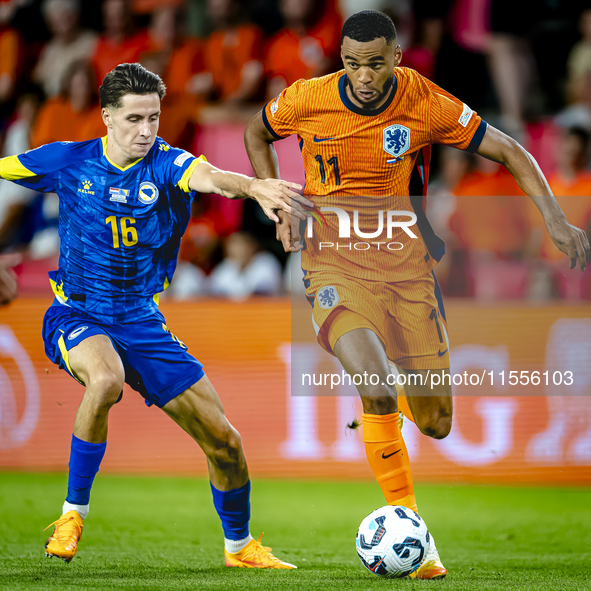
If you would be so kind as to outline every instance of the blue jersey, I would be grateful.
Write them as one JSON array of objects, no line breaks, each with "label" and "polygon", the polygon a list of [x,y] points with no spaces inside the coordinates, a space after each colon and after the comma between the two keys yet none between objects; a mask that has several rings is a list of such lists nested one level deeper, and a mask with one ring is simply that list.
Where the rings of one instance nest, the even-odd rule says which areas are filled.
[{"label": "blue jersey", "polygon": [[106,156],[106,137],[83,142],[58,142],[45,145],[21,155],[0,159],[0,176],[41,192],[56,192],[60,198],[59,213],[60,256],[59,270],[50,273],[50,280],[55,294],[62,303],[107,322],[132,322],[155,314],[158,304],[158,293],[166,289],[174,273],[180,241],[189,221],[193,195],[187,184],[195,168],[205,157],[196,158],[190,153],[171,147],[159,137],[145,157],[124,168],[117,166]]}]

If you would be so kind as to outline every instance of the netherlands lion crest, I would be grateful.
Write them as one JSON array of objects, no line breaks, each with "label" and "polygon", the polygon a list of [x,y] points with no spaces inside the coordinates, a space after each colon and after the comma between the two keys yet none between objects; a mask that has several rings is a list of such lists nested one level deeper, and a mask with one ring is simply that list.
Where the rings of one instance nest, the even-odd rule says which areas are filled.
[{"label": "netherlands lion crest", "polygon": [[383,149],[389,154],[398,158],[410,148],[410,129],[402,125],[396,124],[388,127],[383,130]]},{"label": "netherlands lion crest", "polygon": [[336,289],[334,286],[325,286],[318,292],[317,297],[318,302],[321,308],[326,309],[330,309],[337,305],[340,300],[340,298]]}]

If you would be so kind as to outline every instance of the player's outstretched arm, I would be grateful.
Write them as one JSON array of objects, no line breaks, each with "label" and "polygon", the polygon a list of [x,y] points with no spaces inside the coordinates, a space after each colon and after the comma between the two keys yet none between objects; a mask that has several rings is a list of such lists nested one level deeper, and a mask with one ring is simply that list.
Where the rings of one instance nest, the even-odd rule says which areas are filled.
[{"label": "player's outstretched arm", "polygon": [[193,191],[208,193],[215,193],[231,199],[251,197],[257,201],[267,216],[277,223],[279,219],[274,210],[281,210],[287,213],[292,214],[302,219],[307,218],[301,204],[310,205],[309,201],[294,191],[302,188],[301,185],[278,179],[256,179],[240,174],[221,170],[206,162],[202,162],[195,169],[189,181],[189,188]]},{"label": "player's outstretched arm", "polygon": [[[276,139],[270,133],[263,122],[262,111],[259,111],[251,120],[246,127],[244,136],[245,146],[253,169],[258,178],[270,178],[279,179],[280,175],[277,155],[273,144]],[[276,227],[276,238],[282,243],[285,252],[298,252],[303,248],[300,242],[299,225],[299,218],[290,215],[283,211],[277,211],[278,221]],[[311,201],[306,203],[311,206]]]},{"label": "player's outstretched arm", "polygon": [[556,246],[569,257],[572,270],[576,265],[579,258],[581,271],[585,270],[587,260],[591,259],[591,250],[587,236],[584,231],[568,223],[564,214],[553,195],[545,178],[535,159],[517,142],[497,129],[489,125],[482,141],[477,151],[480,155],[504,165],[515,179],[521,188],[535,203],[542,215],[549,233]]}]

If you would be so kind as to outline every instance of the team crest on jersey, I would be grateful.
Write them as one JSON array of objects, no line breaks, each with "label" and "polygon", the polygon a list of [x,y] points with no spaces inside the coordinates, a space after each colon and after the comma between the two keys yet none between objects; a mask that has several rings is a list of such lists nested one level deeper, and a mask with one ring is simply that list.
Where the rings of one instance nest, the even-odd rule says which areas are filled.
[{"label": "team crest on jersey", "polygon": [[383,130],[383,149],[389,154],[396,158],[393,160],[388,160],[388,162],[397,162],[403,159],[401,157],[410,147],[410,129],[402,125],[395,124],[388,127]]},{"label": "team crest on jersey", "polygon": [[140,186],[138,196],[139,202],[146,204],[150,204],[154,202],[158,199],[159,194],[159,190],[153,183],[149,182],[143,182]]},{"label": "team crest on jersey", "polygon": [[317,296],[317,300],[321,308],[326,309],[330,309],[336,306],[339,302],[340,298],[336,289],[335,286],[325,286],[318,292]]}]

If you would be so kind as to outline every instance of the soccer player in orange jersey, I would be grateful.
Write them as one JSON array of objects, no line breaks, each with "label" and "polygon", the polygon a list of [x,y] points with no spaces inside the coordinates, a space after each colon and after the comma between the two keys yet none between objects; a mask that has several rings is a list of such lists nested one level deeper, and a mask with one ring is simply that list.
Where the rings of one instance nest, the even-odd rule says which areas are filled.
[{"label": "soccer player in orange jersey", "polygon": [[[444,243],[434,233],[425,215],[424,200],[428,178],[430,145],[438,143],[477,153],[503,164],[540,210],[554,244],[584,269],[591,252],[585,232],[568,224],[535,160],[518,143],[486,123],[466,105],[413,70],[399,66],[402,55],[392,20],[378,11],[361,11],[351,16],[343,26],[340,51],[345,70],[311,80],[300,80],[286,89],[251,120],[245,132],[246,149],[258,177],[280,177],[273,142],[294,134],[298,134],[306,175],[305,193],[325,217],[325,223],[309,222],[302,260],[307,297],[313,306],[313,318],[320,345],[336,356],[350,375],[379,375],[376,386],[364,380],[357,387],[363,403],[363,435],[369,463],[388,503],[417,510],[408,456],[398,425],[399,409],[417,424],[422,433],[437,439],[448,436],[452,422],[452,393],[449,378],[449,359],[444,307],[433,269],[444,253]],[[277,233],[286,251],[300,251],[300,229],[282,214]],[[446,573],[434,546],[412,578],[443,578]],[[391,366],[407,377],[406,397],[398,397],[390,378]],[[428,373],[439,377],[439,386],[426,379]]]}]

